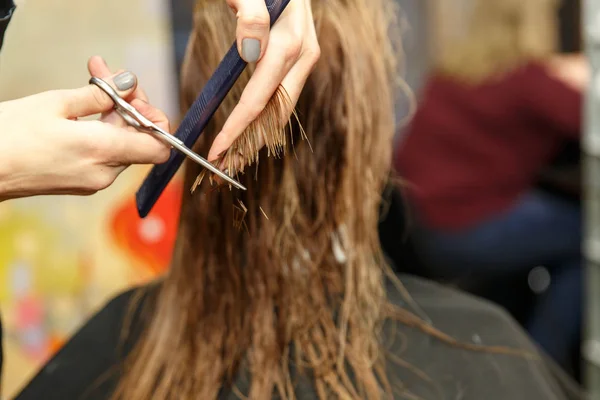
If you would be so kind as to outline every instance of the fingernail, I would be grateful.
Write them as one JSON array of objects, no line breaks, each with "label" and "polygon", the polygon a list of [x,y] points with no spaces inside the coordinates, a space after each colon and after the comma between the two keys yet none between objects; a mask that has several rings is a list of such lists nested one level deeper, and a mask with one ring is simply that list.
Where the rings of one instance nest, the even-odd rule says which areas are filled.
[{"label": "fingernail", "polygon": [[125,91],[130,89],[135,85],[136,81],[136,77],[133,73],[126,71],[114,77],[113,81],[118,89],[122,91]]},{"label": "fingernail", "polygon": [[242,42],[242,57],[245,61],[249,63],[256,62],[260,55],[260,41],[257,39],[249,38],[245,38]]}]

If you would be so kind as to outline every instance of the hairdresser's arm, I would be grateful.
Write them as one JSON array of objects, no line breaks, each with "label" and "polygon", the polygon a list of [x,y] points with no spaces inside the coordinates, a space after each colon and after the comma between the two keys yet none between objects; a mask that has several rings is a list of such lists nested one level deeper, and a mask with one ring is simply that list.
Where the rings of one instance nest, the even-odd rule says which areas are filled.
[{"label": "hairdresser's arm", "polygon": [[278,87],[282,84],[291,100],[289,112],[290,116],[307,79],[320,55],[311,6],[311,0],[292,0],[269,33],[270,18],[264,0],[226,0],[237,16],[237,42],[240,55],[248,62],[257,62],[256,70],[244,91],[238,104],[215,139],[208,156],[210,161],[215,160],[219,154],[228,149],[234,141],[262,111]]},{"label": "hairdresser's arm", "polygon": [[[161,163],[167,160],[170,152],[168,148],[152,136],[127,127],[122,119],[113,109],[112,100],[96,86],[90,85],[77,89],[51,91],[16,100],[0,103],[0,200],[46,194],[66,194],[87,195],[108,187],[129,164]],[[94,56],[87,65],[91,75],[103,78],[112,83],[121,95],[149,119],[165,129],[169,130],[168,121],[163,113],[149,105],[143,91],[137,87],[137,78],[131,73],[112,74],[101,58]],[[77,119],[101,113],[100,119],[92,121]]]}]

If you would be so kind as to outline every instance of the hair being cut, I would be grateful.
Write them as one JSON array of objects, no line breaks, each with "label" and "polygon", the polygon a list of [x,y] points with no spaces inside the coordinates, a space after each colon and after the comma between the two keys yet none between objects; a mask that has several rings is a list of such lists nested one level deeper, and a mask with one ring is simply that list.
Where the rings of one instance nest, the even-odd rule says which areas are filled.
[{"label": "hair being cut", "polygon": [[[316,0],[311,3],[322,54],[296,105],[298,117],[286,126],[283,109],[293,106],[281,88],[260,117],[227,155],[240,155],[246,164],[240,180],[249,189],[245,192],[221,190],[207,194],[202,185],[198,191],[184,196],[178,236],[171,268],[161,285],[145,333],[125,365],[126,373],[114,396],[126,400],[157,399],[215,399],[223,388],[231,387],[240,373],[248,371],[249,387],[244,395],[252,399],[268,399],[275,393],[284,399],[296,399],[295,380],[299,375],[310,381],[321,399],[382,399],[390,394],[378,335],[387,305],[384,284],[384,262],[377,231],[381,195],[390,171],[392,142],[395,127],[394,104],[397,53],[389,37],[396,16],[392,0]],[[235,18],[223,0],[198,0],[194,14],[195,27],[191,36],[182,73],[182,109],[187,110],[235,38]],[[238,99],[253,70],[248,67],[208,126],[195,150],[204,155]],[[198,165],[186,164],[185,185],[191,188],[200,172]],[[244,229],[237,228],[235,205],[239,200],[245,207]],[[269,145],[258,153],[253,138],[260,132]],[[276,154],[289,153],[286,157],[268,157],[274,150]]]}]

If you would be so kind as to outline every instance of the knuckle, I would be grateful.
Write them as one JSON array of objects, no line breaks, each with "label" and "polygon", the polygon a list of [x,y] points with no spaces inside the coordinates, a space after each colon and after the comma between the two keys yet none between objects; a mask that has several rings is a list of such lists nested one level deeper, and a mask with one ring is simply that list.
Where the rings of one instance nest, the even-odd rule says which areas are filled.
[{"label": "knuckle", "polygon": [[286,42],[285,49],[285,56],[286,60],[290,61],[291,60],[296,60],[300,57],[302,49],[302,44],[301,40],[302,39],[298,40],[293,37],[292,37]]},{"label": "knuckle", "polygon": [[99,163],[90,158],[88,170],[78,189],[84,194],[92,194],[105,189],[111,185],[117,177],[116,168],[110,166],[110,165]]},{"label": "knuckle", "polygon": [[68,90],[52,90],[42,94],[40,98],[41,103],[45,103],[54,104],[60,109],[61,113],[68,113],[71,94]]},{"label": "knuckle", "polygon": [[108,96],[100,89],[92,85],[87,86],[87,90],[91,91],[91,96],[90,96],[98,107],[99,108],[104,108],[108,107],[112,105],[112,102]]},{"label": "knuckle", "polygon": [[67,103],[70,98],[70,91],[66,90],[51,90],[41,94],[44,101],[52,101],[62,103]]},{"label": "knuckle", "polygon": [[[111,161],[110,158],[111,151],[120,144],[112,138],[105,135],[101,135],[93,134],[96,132],[90,132],[81,138],[84,142],[82,147],[86,157],[90,158],[94,163],[103,163]],[[92,121],[95,123],[102,124],[100,121]]]},{"label": "knuckle", "polygon": [[244,14],[240,15],[238,21],[240,25],[245,31],[254,32],[262,32],[269,29],[270,21],[269,15],[267,12],[263,13]]},{"label": "knuckle", "polygon": [[314,66],[319,60],[321,56],[321,49],[318,43],[314,43],[316,44],[312,45],[306,50],[305,51],[303,55],[307,60],[310,64]]},{"label": "knuckle", "polygon": [[105,189],[111,185],[114,181],[116,177],[111,171],[109,167],[103,167],[95,174],[94,174],[90,180],[89,186],[85,188],[85,190],[95,192]]},{"label": "knuckle", "polygon": [[154,111],[154,113],[153,117],[154,121],[153,122],[160,125],[167,125],[165,126],[160,126],[166,129],[168,132],[170,129],[170,125],[168,116],[161,110],[157,108],[153,107]]},{"label": "knuckle", "polygon": [[261,107],[255,102],[249,101],[242,97],[239,102],[239,106],[244,110],[247,117],[247,122],[249,123],[257,119],[263,110],[263,107]]},{"label": "knuckle", "polygon": [[49,106],[57,110],[62,113],[68,113],[70,106],[72,96],[74,88],[71,90],[52,90],[38,94],[33,97],[35,100],[33,104],[43,109]]},{"label": "knuckle", "polygon": [[161,143],[160,142],[160,146],[157,150],[155,154],[155,163],[160,164],[167,162],[169,159],[171,154],[171,150],[165,145]]}]

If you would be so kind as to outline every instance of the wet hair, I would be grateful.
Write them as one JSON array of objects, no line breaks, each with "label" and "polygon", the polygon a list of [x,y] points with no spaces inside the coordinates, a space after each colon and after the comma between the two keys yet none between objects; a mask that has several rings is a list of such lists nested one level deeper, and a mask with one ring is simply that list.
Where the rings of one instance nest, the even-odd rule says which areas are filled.
[{"label": "wet hair", "polygon": [[[265,399],[276,393],[283,399],[296,399],[291,365],[311,381],[320,399],[381,399],[391,394],[378,337],[388,304],[384,287],[386,265],[377,232],[381,195],[391,170],[392,141],[395,128],[394,104],[399,50],[390,39],[397,14],[392,0],[314,0],[311,6],[322,53],[296,104],[297,117],[288,122],[288,112],[294,105],[281,86],[260,116],[223,157],[247,189],[246,193],[225,188],[212,192],[206,178],[193,194],[184,194],[177,241],[170,270],[161,284],[153,312],[144,334],[128,360],[115,397],[126,399],[215,399],[223,388],[232,384],[241,370],[250,372],[248,393],[243,394],[251,399]],[[193,27],[182,72],[181,104],[184,112],[191,104],[235,38],[235,17],[223,0],[197,0]],[[213,118],[194,150],[204,155],[235,105],[254,68],[249,66]],[[184,184],[188,188],[194,186],[201,171],[196,164],[186,164]],[[258,152],[255,138],[261,134],[268,145]]]}]

